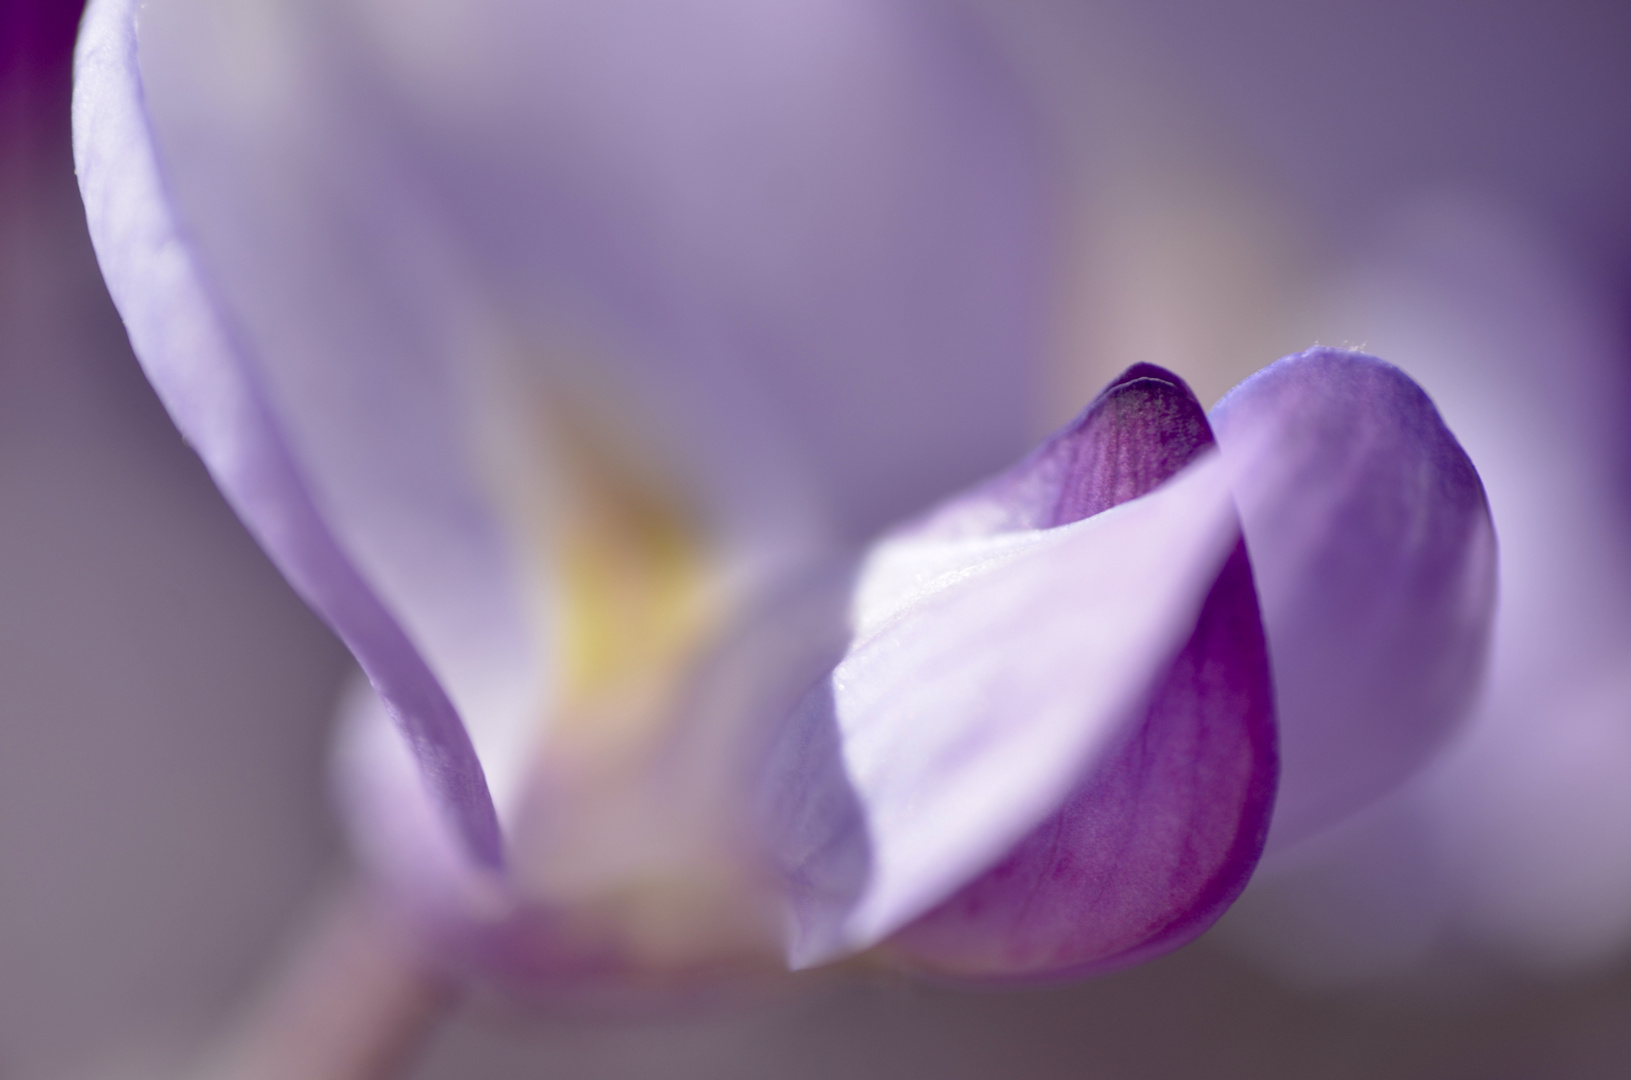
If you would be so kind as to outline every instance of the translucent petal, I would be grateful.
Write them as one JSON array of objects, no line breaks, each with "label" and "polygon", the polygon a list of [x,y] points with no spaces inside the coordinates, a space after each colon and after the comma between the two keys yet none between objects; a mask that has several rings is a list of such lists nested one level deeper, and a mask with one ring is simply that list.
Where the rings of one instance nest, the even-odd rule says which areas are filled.
[{"label": "translucent petal", "polygon": [[184,434],[199,452],[234,507],[299,591],[347,643],[389,706],[418,758],[430,785],[453,816],[467,848],[489,864],[500,860],[498,829],[482,770],[466,733],[438,680],[326,521],[229,328],[213,303],[196,259],[174,218],[154,154],[137,67],[133,2],[100,0],[86,14],[79,45],[74,108],[75,156],[91,234],[106,281],[148,375]]},{"label": "translucent petal", "polygon": [[1424,392],[1401,371],[1371,356],[1315,348],[1273,364],[1239,385],[1213,409],[1212,420],[1232,475],[1245,535],[1260,591],[1275,674],[1284,767],[1270,846],[1286,845],[1319,831],[1389,790],[1428,760],[1467,711],[1481,682],[1494,609],[1496,548],[1489,512],[1478,474]]}]

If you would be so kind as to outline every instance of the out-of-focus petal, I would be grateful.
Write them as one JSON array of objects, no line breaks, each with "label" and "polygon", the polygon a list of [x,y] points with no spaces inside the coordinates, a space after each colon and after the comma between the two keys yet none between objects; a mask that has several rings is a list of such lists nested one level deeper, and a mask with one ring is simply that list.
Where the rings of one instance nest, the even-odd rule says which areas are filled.
[{"label": "out-of-focus petal", "polygon": [[569,545],[598,557],[616,543],[576,535],[597,498],[650,550],[676,537],[714,617],[832,542],[833,529],[867,530],[1010,448],[1024,422],[1046,288],[1041,169],[1017,94],[954,18],[932,3],[689,1],[275,4],[266,0],[153,0],[143,8],[141,55],[149,112],[174,207],[318,506],[429,661],[470,731],[508,835],[515,834],[543,743],[556,734],[572,626]]},{"label": "out-of-focus petal", "polygon": [[[756,549],[810,525],[766,536],[765,515],[791,515],[796,475],[855,540],[1019,450],[1036,396],[1031,373],[1045,330],[1049,257],[1042,166],[1023,101],[972,33],[944,5],[914,1],[758,4],[747,0],[551,2],[413,0],[300,6],[167,0],[150,11],[154,115],[183,210],[210,251],[214,278],[258,337],[283,341],[273,373],[299,401],[343,332],[367,350],[453,353],[464,373],[495,365],[558,410],[599,409],[642,440],[726,531],[751,527]],[[478,411],[499,414],[516,388],[504,384]],[[393,338],[374,322],[403,324]]]},{"label": "out-of-focus petal", "polygon": [[191,246],[176,222],[154,152],[137,64],[134,1],[98,0],[87,12],[79,43],[74,108],[75,155],[90,231],[106,281],[148,375],[184,434],[195,446],[237,511],[298,590],[343,638],[387,703],[469,852],[488,864],[500,861],[499,834],[483,773],[468,736],[436,676],[332,529],[273,416],[233,334],[214,304]]},{"label": "out-of-focus petal", "polygon": [[1280,361],[1243,382],[1213,409],[1212,420],[1232,475],[1246,541],[1261,593],[1278,698],[1283,769],[1270,849],[1277,849],[1321,830],[1400,783],[1440,747],[1471,704],[1480,685],[1494,611],[1496,551],[1488,507],[1477,472],[1423,391],[1397,368],[1363,354],[1315,348]]},{"label": "out-of-focus petal", "polygon": [[[1046,326],[1050,233],[1035,118],[1001,63],[952,5],[911,0],[612,0],[518,4],[508,0],[350,0],[344,5],[374,49],[359,62],[380,73],[418,145],[417,163],[440,184],[446,210],[476,249],[470,257],[516,309],[555,320],[614,323],[643,356],[599,358],[608,365],[630,364],[631,395],[685,391],[672,377],[705,375],[726,457],[740,457],[742,424],[758,421],[786,441],[851,539],[857,539],[1021,452],[1037,394],[1034,371]],[[553,294],[559,310],[541,311],[538,297]]]},{"label": "out-of-focus petal", "polygon": [[[1202,449],[1211,437],[1189,391],[1146,368],[1113,385],[1079,420],[1015,469],[877,544],[862,568],[854,591],[853,641],[843,661],[803,699],[772,758],[771,837],[793,889],[793,961],[801,966],[870,946],[921,920],[890,944],[907,963],[970,975],[1057,975],[1199,930],[1241,886],[1260,849],[1274,782],[1272,708],[1255,601],[1222,462]],[[1189,462],[1179,476],[1143,494]]]},{"label": "out-of-focus petal", "polygon": [[[828,516],[868,524],[979,462],[1023,426],[1046,267],[1040,168],[1018,96],[957,20],[930,4],[625,3],[328,5],[168,0],[141,5],[140,55],[126,55],[126,93],[163,172],[153,188],[203,285],[197,295],[234,345],[234,360],[327,531],[380,599],[468,729],[503,821],[518,815],[562,679],[562,534],[584,519],[575,496],[636,493],[618,508],[646,528],[656,492],[666,517],[650,530],[707,553],[706,587],[738,596],[829,543]],[[103,0],[93,17],[130,38],[138,6]],[[142,302],[165,281],[130,273],[124,291]],[[934,357],[946,378],[917,378],[919,357]],[[839,423],[831,415],[858,401],[877,407]],[[851,458],[828,483],[822,456]],[[814,505],[812,486],[838,508],[835,516]],[[931,417],[934,438],[903,429]]]}]

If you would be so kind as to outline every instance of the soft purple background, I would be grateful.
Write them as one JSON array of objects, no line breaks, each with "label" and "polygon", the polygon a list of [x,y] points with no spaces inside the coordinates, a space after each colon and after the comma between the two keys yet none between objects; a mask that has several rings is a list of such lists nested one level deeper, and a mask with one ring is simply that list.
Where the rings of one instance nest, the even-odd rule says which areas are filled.
[{"label": "soft purple background", "polygon": [[[91,259],[68,159],[65,95],[73,0],[5,0],[0,13],[0,635],[0,1076],[34,1078],[135,1074],[220,1016],[266,963],[341,856],[321,788],[329,710],[348,660],[249,542],[161,411],[131,357]],[[1623,966],[1567,983],[1492,986],[1482,999],[1452,1004],[1396,995],[1298,996],[1203,943],[1143,969],[1069,988],[987,996],[888,982],[815,981],[800,994],[749,1008],[626,1023],[460,1017],[435,1034],[415,1078],[571,1077],[1192,1077],[1616,1077],[1631,1059],[1631,970]],[[1111,12],[1140,35],[1158,74],[1213,103],[1220,141],[1254,155],[1337,236],[1398,193],[1434,181],[1481,183],[1554,226],[1608,285],[1622,284],[1631,262],[1631,71],[1626,12],[1602,3],[1304,5],[1272,0],[1227,6],[1171,0]]]}]

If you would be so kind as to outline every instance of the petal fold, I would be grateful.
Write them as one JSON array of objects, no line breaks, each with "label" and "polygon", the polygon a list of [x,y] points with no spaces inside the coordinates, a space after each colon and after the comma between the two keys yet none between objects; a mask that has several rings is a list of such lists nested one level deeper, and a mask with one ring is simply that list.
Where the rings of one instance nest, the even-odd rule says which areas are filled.
[{"label": "petal fold", "polygon": [[1272,686],[1256,594],[1244,546],[1238,543],[1208,595],[1189,641],[1170,665],[1141,723],[1122,746],[1095,766],[1059,809],[1032,831],[996,866],[906,929],[890,943],[890,952],[910,965],[954,976],[1023,979],[1076,977],[1126,967],[1183,945],[1209,927],[1242,892],[1262,852],[1275,795],[1276,763]]},{"label": "petal fold", "polygon": [[874,545],[855,582],[851,647],[832,673],[805,696],[772,756],[768,821],[793,897],[792,959],[803,966],[884,942],[906,964],[973,977],[1036,977],[1073,972],[1179,942],[1205,926],[1239,890],[1260,848],[1274,785],[1272,707],[1255,602],[1226,477],[1199,406],[1182,382],[1159,369],[1140,368],[1120,378],[1077,420],[1018,466]]},{"label": "petal fold", "polygon": [[1276,680],[1283,758],[1281,791],[1270,843],[1274,851],[1318,832],[1397,785],[1437,751],[1471,704],[1481,683],[1495,605],[1497,545],[1480,476],[1424,392],[1400,370],[1367,354],[1318,348],[1280,360],[1240,384],[1212,410],[1212,422],[1232,476],[1246,540],[1259,586]]}]

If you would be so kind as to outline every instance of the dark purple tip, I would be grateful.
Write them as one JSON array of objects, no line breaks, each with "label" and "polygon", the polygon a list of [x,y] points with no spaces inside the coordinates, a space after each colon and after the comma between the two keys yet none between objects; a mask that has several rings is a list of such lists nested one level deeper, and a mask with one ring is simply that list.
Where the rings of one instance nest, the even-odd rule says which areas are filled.
[{"label": "dark purple tip", "polygon": [[1057,470],[1058,493],[1046,521],[1047,526],[1069,524],[1146,494],[1178,472],[1214,440],[1206,415],[1195,395],[1181,378],[1155,365],[1137,364],[1126,370],[1106,387],[1076,420],[1047,442],[1031,460],[1039,467]]}]

